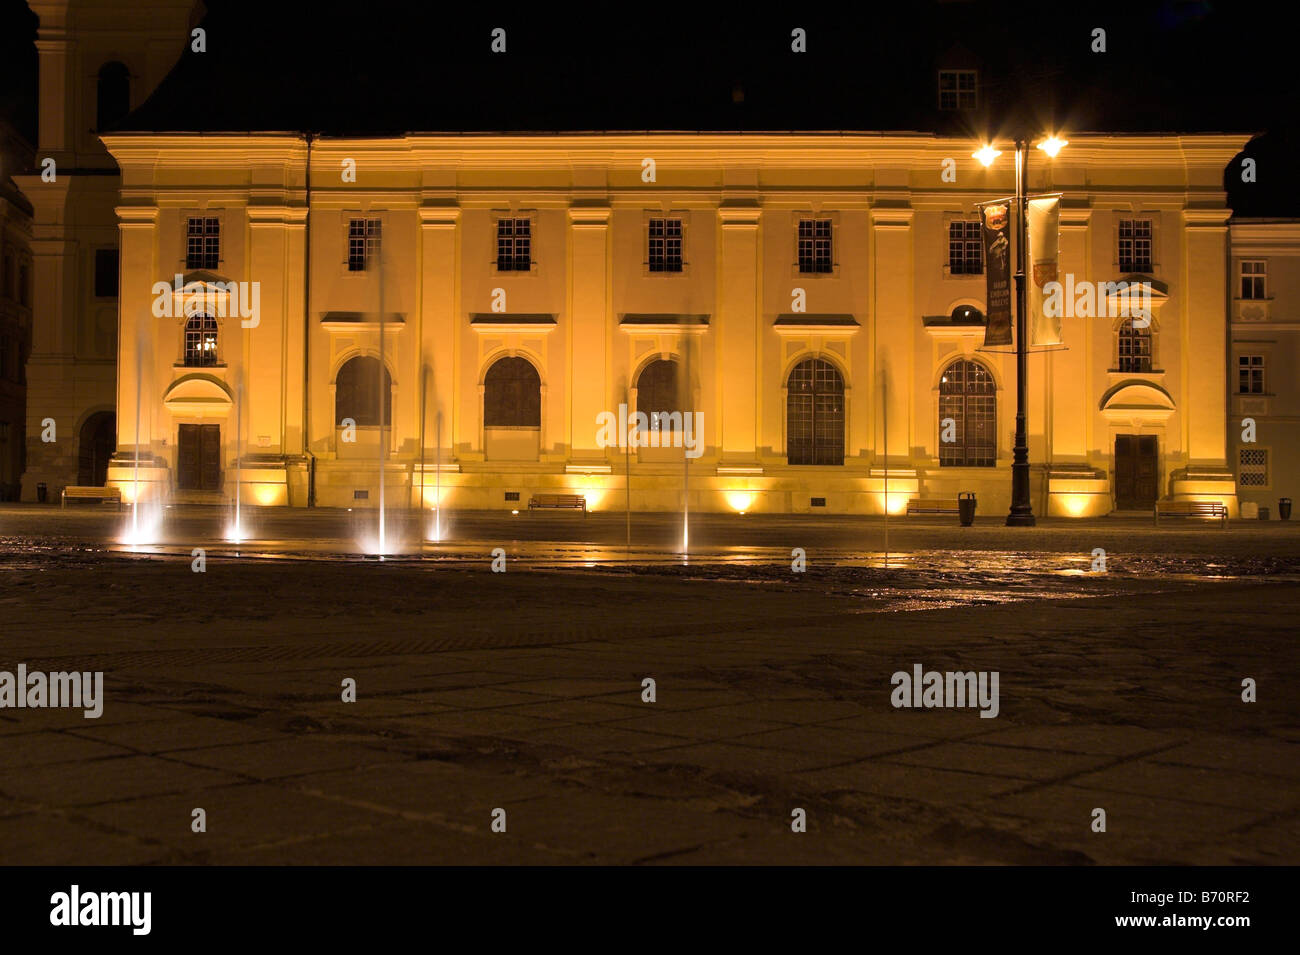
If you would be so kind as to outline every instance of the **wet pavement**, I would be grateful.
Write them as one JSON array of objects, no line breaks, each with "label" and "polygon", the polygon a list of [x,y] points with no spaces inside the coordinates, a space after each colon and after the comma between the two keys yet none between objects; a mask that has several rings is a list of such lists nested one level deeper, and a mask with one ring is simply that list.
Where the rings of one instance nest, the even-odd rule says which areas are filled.
[{"label": "wet pavement", "polygon": [[[1164,528],[1137,521],[1047,522],[1032,530],[891,519],[888,557],[880,519],[696,516],[687,559],[678,553],[681,524],[673,515],[634,515],[630,552],[623,515],[448,515],[448,542],[380,560],[355,553],[374,512],[251,513],[251,542],[222,542],[225,516],[209,508],[169,512],[158,543],[133,550],[118,543],[123,514],[0,506],[0,670],[103,670],[107,695],[102,718],[87,721],[79,710],[0,709],[0,844],[9,863],[953,863],[1294,863],[1300,860],[1300,706],[1294,621],[1300,613],[1300,532],[1283,522]],[[999,716],[982,720],[976,710],[892,707],[892,673],[924,668],[1001,673]],[[490,831],[492,809],[507,810],[507,832]],[[808,832],[790,832],[793,809],[807,811]],[[193,808],[206,809],[208,832],[191,832]],[[507,552],[506,573],[491,572],[491,548]],[[1258,703],[1241,701],[1242,679],[1256,680]],[[807,571],[793,574],[791,550],[806,550]],[[1094,808],[1107,810],[1107,832],[1091,831]],[[207,550],[204,574],[192,572],[192,548]],[[357,702],[340,699],[343,679],[356,679]],[[656,680],[656,701],[642,701],[645,678]],[[1094,570],[1094,548],[1106,550],[1106,571]]]}]

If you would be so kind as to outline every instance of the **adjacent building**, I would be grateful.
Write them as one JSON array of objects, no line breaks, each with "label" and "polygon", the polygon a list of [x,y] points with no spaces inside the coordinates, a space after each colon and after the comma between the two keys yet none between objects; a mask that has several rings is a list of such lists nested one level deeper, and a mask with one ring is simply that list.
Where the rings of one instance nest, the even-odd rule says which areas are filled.
[{"label": "adjacent building", "polygon": [[116,166],[96,135],[144,101],[177,60],[185,46],[194,0],[134,0],[130,5],[101,0],[29,0],[38,18],[39,99],[37,147],[23,174],[12,177],[31,207],[32,336],[26,364],[26,428],[11,429],[25,442],[25,467],[21,480],[23,500],[35,500],[43,484],[49,500],[57,500],[62,486],[103,484],[115,445],[118,330],[118,225],[115,213],[120,185]]},{"label": "adjacent building", "polygon": [[1236,219],[1230,224],[1232,265],[1229,445],[1237,478],[1239,499],[1246,514],[1258,513],[1257,508],[1269,508],[1271,517],[1276,519],[1279,501],[1300,496],[1300,390],[1294,370],[1300,366],[1300,219]]}]

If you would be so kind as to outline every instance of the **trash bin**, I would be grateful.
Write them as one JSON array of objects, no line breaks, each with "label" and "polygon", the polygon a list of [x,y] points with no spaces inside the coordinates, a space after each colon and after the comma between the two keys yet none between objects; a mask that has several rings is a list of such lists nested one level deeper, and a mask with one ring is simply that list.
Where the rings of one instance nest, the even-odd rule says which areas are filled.
[{"label": "trash bin", "polygon": [[972,492],[960,492],[958,496],[959,516],[961,526],[971,526],[975,515],[976,505],[976,495]]},{"label": "trash bin", "polygon": [[1266,506],[1259,506],[1258,516],[1260,520],[1266,521],[1270,519],[1270,509]]},{"label": "trash bin", "polygon": [[40,503],[47,503],[47,484],[42,482],[36,484],[37,500]]},{"label": "trash bin", "polygon": [[1284,497],[1279,499],[1278,505],[1279,513],[1280,520],[1289,520],[1291,512],[1291,506],[1292,502],[1290,498]]}]

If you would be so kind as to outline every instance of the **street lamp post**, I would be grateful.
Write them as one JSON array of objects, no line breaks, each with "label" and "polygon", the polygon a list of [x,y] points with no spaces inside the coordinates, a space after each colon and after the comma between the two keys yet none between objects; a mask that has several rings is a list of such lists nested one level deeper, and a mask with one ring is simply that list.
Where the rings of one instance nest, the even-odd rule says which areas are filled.
[{"label": "street lamp post", "polygon": [[[1027,438],[1027,291],[1025,283],[1025,255],[1028,242],[1026,185],[1027,179],[1027,140],[1019,139],[1015,142],[1016,204],[1017,232],[1015,281],[1016,297],[1016,324],[1015,328],[1017,395],[1017,406],[1012,469],[1012,502],[1006,522],[1006,526],[1034,526],[1036,522],[1031,503]],[[1050,136],[1037,146],[1053,159],[1068,142],[1055,136]],[[1001,152],[987,144],[972,155],[987,168]]]},{"label": "street lamp post", "polygon": [[1016,194],[1017,236],[1016,269],[1014,278],[1016,293],[1016,332],[1017,406],[1012,468],[1012,502],[1006,522],[1006,526],[1033,526],[1036,522],[1031,506],[1027,436],[1027,291],[1025,285],[1025,251],[1028,237],[1025,188],[1027,157],[1026,141],[1022,139],[1016,141]]}]

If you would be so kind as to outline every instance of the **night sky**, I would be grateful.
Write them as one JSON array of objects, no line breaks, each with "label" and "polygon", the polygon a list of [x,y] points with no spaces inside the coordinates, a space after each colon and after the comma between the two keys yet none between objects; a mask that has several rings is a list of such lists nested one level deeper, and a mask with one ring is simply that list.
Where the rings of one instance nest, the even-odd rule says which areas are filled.
[{"label": "night sky", "polygon": [[[828,12],[811,7],[780,14],[744,6],[711,8],[628,4],[601,8],[595,20],[581,6],[549,5],[515,13],[481,8],[448,14],[441,4],[314,1],[306,23],[297,4],[210,0],[200,24],[208,31],[206,53],[188,51],[160,89],[120,127],[143,130],[307,130],[328,135],[399,135],[405,132],[649,130],[771,131],[810,130],[928,131],[982,138],[1045,130],[1139,132],[1224,131],[1256,136],[1247,152],[1259,161],[1259,182],[1248,188],[1226,179],[1238,215],[1300,215],[1292,149],[1300,140],[1289,36],[1272,5],[1184,2],[1029,6],[976,2],[867,4]],[[35,18],[21,1],[4,0],[1,110],[34,141]],[[936,71],[942,66],[980,69],[981,109],[956,117],[936,110]],[[808,53],[790,52],[792,28],[807,30]],[[493,27],[507,30],[506,55],[489,50]],[[1106,53],[1092,53],[1092,30],[1106,29]]]}]

